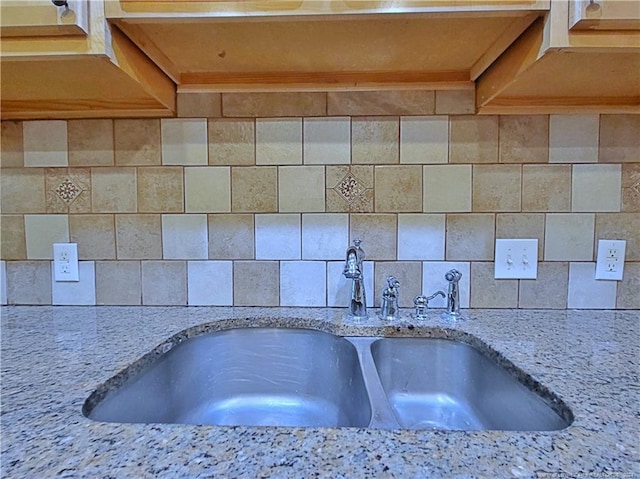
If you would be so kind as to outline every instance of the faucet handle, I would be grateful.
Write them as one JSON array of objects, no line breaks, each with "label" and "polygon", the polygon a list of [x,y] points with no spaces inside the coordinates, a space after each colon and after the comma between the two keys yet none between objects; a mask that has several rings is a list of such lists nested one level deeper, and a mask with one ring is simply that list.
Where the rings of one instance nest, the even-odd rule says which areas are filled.
[{"label": "faucet handle", "polygon": [[428,302],[438,296],[446,297],[446,294],[442,291],[438,291],[431,295],[427,297],[423,295],[416,296],[414,300],[415,311],[414,318],[418,320],[423,320],[427,319]]}]

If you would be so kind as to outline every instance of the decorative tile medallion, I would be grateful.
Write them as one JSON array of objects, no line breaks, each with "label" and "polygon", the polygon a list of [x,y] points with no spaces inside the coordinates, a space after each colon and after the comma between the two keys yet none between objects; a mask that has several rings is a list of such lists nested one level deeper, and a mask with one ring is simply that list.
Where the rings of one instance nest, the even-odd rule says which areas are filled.
[{"label": "decorative tile medallion", "polygon": [[366,188],[363,186],[361,181],[350,172],[348,172],[340,182],[333,188],[347,203],[352,204],[365,192]]},{"label": "decorative tile medallion", "polygon": [[639,180],[633,184],[630,188],[634,193],[636,195],[640,196],[640,180]]},{"label": "decorative tile medallion", "polygon": [[59,198],[63,200],[67,205],[71,204],[82,192],[82,189],[75,184],[67,177],[55,190],[55,192]]}]

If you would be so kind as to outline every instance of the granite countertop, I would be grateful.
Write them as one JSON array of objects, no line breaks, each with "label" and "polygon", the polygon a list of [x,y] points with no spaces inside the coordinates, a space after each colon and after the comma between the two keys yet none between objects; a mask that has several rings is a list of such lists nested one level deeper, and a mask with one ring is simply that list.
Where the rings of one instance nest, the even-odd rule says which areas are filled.
[{"label": "granite countertop", "polygon": [[[409,318],[393,326],[375,319],[357,323],[344,318],[344,310],[319,308],[110,307],[2,307],[1,314],[2,371],[1,398],[1,476],[8,478],[72,477],[77,478],[230,478],[239,477],[416,478],[437,477],[640,478],[640,457],[637,444],[640,430],[640,311],[565,311],[467,310],[470,320],[446,325],[434,313],[428,321],[417,323]],[[474,335],[552,391],[570,407],[576,419],[565,430],[542,432],[495,431],[461,431],[195,426],[190,425],[97,423],[82,416],[81,409],[86,398],[102,383],[181,330],[212,322],[208,329],[254,326],[307,327],[332,331],[340,335],[423,336],[450,328]]]}]

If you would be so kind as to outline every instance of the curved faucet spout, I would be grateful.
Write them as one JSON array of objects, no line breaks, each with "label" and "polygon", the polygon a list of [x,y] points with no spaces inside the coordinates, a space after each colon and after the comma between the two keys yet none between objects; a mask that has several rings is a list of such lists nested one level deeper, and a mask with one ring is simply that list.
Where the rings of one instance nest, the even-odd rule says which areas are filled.
[{"label": "curved faucet spout", "polygon": [[363,262],[365,254],[360,245],[361,241],[356,239],[353,246],[348,247],[346,253],[346,259],[343,274],[345,277],[352,280],[351,296],[349,308],[349,316],[356,318],[367,318],[366,303],[366,298],[364,282]]}]

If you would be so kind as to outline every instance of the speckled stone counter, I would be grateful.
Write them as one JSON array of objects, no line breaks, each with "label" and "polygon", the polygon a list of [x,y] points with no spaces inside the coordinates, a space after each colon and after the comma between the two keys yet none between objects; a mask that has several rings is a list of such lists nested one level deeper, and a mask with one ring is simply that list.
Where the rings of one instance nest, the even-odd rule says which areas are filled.
[{"label": "speckled stone counter", "polygon": [[[345,319],[343,310],[298,308],[75,307],[4,307],[1,311],[2,372],[1,473],[2,478],[44,478],[55,477],[92,478],[312,478],[418,478],[439,477],[640,478],[640,458],[637,445],[640,432],[640,311],[539,311],[473,310],[466,313],[473,319],[455,324],[443,324],[434,312],[431,319],[419,324],[409,318],[393,325],[374,319],[358,323]],[[81,411],[85,399],[101,384],[180,331],[209,323],[205,328],[192,329],[192,334],[205,329],[255,326],[308,327],[347,336],[422,336],[459,330],[474,335],[552,391],[570,407],[576,420],[565,430],[547,432],[394,430],[344,428],[334,429],[97,423],[84,417]]]}]

